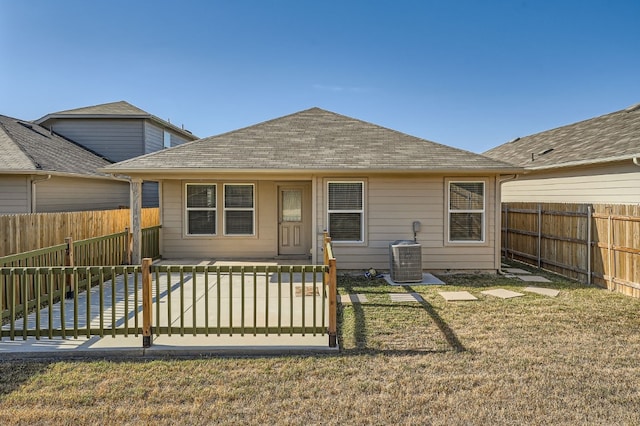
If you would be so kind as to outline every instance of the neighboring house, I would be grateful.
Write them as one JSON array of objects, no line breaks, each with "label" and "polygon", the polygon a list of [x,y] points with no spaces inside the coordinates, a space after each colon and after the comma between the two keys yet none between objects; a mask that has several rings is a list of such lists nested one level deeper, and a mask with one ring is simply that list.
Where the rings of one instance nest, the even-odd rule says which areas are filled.
[{"label": "neighboring house", "polygon": [[487,151],[484,155],[525,168],[525,174],[503,185],[502,202],[606,203],[640,204],[640,104],[620,111],[517,139]]},{"label": "neighboring house", "polygon": [[0,115],[0,214],[73,211],[82,210],[112,209],[129,204],[130,195],[129,184],[126,180],[118,180],[97,170],[113,163],[68,140],[34,123]]},{"label": "neighboring house", "polygon": [[128,175],[134,180],[156,180],[160,182],[162,227],[161,248],[164,258],[182,258],[247,259],[300,257],[322,262],[322,234],[326,229],[332,238],[340,268],[353,270],[373,267],[387,270],[389,264],[389,244],[397,240],[413,240],[413,222],[421,222],[416,241],[422,244],[423,268],[433,270],[497,271],[500,267],[500,188],[501,176],[519,173],[520,168],[473,153],[449,147],[317,108],[312,109],[115,164],[102,170],[118,175]]},{"label": "neighboring house", "polygon": [[[193,134],[181,127],[176,126],[124,101],[116,102],[51,113],[34,122],[73,141],[114,162],[121,161],[174,146],[197,139]],[[158,197],[157,186],[156,182],[146,182],[143,189],[143,206],[148,207],[158,206]]]}]

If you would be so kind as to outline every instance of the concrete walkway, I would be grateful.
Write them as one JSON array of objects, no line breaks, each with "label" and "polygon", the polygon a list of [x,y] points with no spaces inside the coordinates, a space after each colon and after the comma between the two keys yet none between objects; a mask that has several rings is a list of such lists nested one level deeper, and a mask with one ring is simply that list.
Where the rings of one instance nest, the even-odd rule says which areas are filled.
[{"label": "concrete walkway", "polygon": [[[157,308],[160,326],[184,327],[209,325],[210,335],[153,335],[153,345],[145,350],[142,346],[142,336],[111,336],[112,328],[134,327],[136,320],[142,325],[140,288],[136,301],[133,275],[117,277],[113,283],[109,281],[104,283],[101,302],[99,287],[92,287],[88,301],[86,291],[78,295],[78,316],[74,317],[74,300],[68,300],[55,304],[50,315],[48,307],[40,311],[40,328],[45,331],[39,341],[31,336],[24,341],[20,331],[16,330],[15,341],[5,337],[0,340],[0,359],[80,357],[129,357],[273,354],[312,353],[335,353],[338,348],[328,348],[328,335],[317,334],[297,335],[281,334],[253,335],[252,327],[278,326],[302,326],[304,309],[304,326],[322,325],[322,318],[328,319],[328,305],[322,302],[322,278],[319,273],[314,287],[312,274],[306,274],[303,281],[301,274],[281,273],[281,285],[276,274],[249,275],[245,278],[244,291],[238,275],[232,278],[227,274],[221,274],[219,282],[216,274],[210,274],[206,283],[204,274],[185,274],[182,289],[179,284],[179,274],[172,272],[170,282],[166,274],[160,274],[159,287],[154,279],[152,290],[154,305],[153,321],[158,323]],[[81,335],[77,338],[48,338],[46,332],[51,316],[53,328],[60,330],[62,326],[62,310],[64,314],[67,333],[73,335],[74,321],[81,328],[90,327],[94,329],[104,328],[105,337]],[[240,327],[244,319],[245,335],[215,335],[219,318],[221,327]],[[33,312],[27,318],[27,329],[35,329],[37,318]],[[22,329],[23,319],[16,320],[16,328]],[[100,318],[100,302],[104,308],[104,315]],[[209,308],[206,316],[205,303]]]}]

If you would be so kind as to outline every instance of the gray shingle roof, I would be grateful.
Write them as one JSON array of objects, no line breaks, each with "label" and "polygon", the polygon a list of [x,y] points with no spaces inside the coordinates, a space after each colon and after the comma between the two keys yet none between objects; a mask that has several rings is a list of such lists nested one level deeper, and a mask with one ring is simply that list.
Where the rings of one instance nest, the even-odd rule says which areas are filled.
[{"label": "gray shingle roof", "polygon": [[78,108],[56,112],[51,115],[122,115],[145,116],[150,116],[149,113],[125,101],[114,102]]},{"label": "gray shingle roof", "polygon": [[49,119],[64,118],[113,118],[138,119],[149,119],[164,127],[169,128],[189,140],[193,140],[198,139],[190,131],[186,130],[147,112],[125,101],[114,102],[50,113],[34,121],[39,124],[45,124]]},{"label": "gray shingle roof", "polygon": [[640,155],[640,105],[554,129],[528,136],[501,145],[485,152],[484,155],[531,169],[568,166],[578,164],[596,163],[616,159],[629,158]]},{"label": "gray shingle roof", "polygon": [[62,137],[51,133],[46,129],[34,123],[0,115],[0,172],[53,172],[97,176],[105,177],[97,169],[109,166],[111,162]]},{"label": "gray shingle roof", "polygon": [[202,139],[169,149],[124,161],[109,167],[110,172],[178,169],[241,170],[375,170],[420,171],[454,170],[467,171],[500,170],[518,170],[515,166],[480,155],[443,145],[369,123],[317,108],[313,108],[227,133]]}]

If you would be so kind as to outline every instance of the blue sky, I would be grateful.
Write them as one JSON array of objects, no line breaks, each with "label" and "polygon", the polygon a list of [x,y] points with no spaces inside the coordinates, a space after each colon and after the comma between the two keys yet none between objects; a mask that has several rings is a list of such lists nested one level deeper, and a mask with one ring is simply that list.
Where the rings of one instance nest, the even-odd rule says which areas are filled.
[{"label": "blue sky", "polygon": [[121,100],[125,100],[153,114],[185,127],[203,138],[316,106],[472,152],[481,152],[519,136],[523,136],[625,108],[640,101],[640,0],[397,0],[339,1],[269,0],[253,1],[81,0],[0,0],[0,114],[33,120],[51,112]]}]

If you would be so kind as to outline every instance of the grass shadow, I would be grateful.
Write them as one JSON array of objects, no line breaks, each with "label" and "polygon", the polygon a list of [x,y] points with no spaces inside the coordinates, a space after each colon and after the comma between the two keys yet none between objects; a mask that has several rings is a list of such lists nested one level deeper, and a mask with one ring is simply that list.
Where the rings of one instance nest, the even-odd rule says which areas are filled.
[{"label": "grass shadow", "polygon": [[33,377],[43,373],[49,368],[49,362],[31,362],[23,360],[18,361],[0,361],[0,402],[6,396],[17,390],[25,383],[29,381]]},{"label": "grass shadow", "polygon": [[[356,354],[365,352],[370,353],[378,353],[387,355],[394,353],[408,354],[412,353],[421,354],[435,352],[446,352],[446,350],[434,349],[416,351],[411,349],[380,349],[369,347],[366,313],[362,303],[352,303],[350,307],[353,313],[353,336],[354,348],[345,349],[345,327],[340,325],[338,332],[338,341],[343,353],[349,353]],[[421,299],[418,306],[408,304],[400,305],[396,303],[389,304],[372,301],[366,303],[367,309],[379,307],[386,309],[400,307],[404,309],[418,309],[426,311],[430,318],[443,336],[449,347],[456,352],[463,352],[467,350],[455,333],[427,300]],[[364,280],[360,278],[344,277],[338,281],[341,292],[348,294],[386,295],[393,291],[402,289],[409,293],[418,293],[412,287],[407,285],[391,287],[385,281],[377,280]],[[344,305],[340,304],[338,312],[338,324],[344,325]]]},{"label": "grass shadow", "polygon": [[[431,304],[428,303],[422,296],[419,301],[420,305],[424,308],[444,336],[448,344],[457,352],[464,352],[466,349],[455,333],[436,311]],[[417,293],[417,291],[410,286],[406,285],[402,287],[409,293]]]}]

